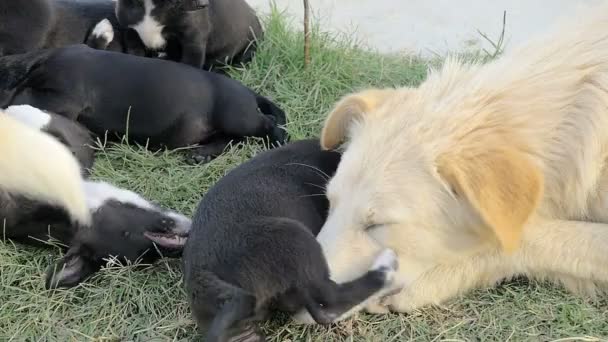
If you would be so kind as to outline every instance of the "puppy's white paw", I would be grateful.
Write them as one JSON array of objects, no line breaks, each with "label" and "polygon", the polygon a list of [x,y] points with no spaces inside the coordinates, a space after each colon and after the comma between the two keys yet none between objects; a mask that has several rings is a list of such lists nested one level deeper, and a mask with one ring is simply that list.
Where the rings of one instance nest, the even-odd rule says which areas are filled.
[{"label": "puppy's white paw", "polygon": [[315,320],[312,317],[309,312],[305,309],[301,309],[301,310],[292,316],[292,318],[295,324],[301,325],[305,325],[316,324]]},{"label": "puppy's white paw", "polygon": [[113,27],[111,23],[108,19],[103,19],[96,25],[91,33],[93,37],[103,39],[106,46],[113,41],[114,37],[114,31]]},{"label": "puppy's white paw", "polygon": [[377,256],[370,270],[373,271],[378,271],[384,273],[385,277],[385,283],[392,283],[395,277],[395,275],[398,269],[398,259],[397,255],[393,250],[389,249],[385,249]]}]

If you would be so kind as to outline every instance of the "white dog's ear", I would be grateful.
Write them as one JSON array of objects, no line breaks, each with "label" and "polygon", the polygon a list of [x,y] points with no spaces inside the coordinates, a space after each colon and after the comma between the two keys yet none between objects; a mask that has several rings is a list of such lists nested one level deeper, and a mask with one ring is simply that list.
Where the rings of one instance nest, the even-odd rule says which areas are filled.
[{"label": "white dog's ear", "polygon": [[526,155],[512,148],[502,148],[475,152],[466,151],[457,155],[444,155],[437,159],[437,172],[451,188],[456,195],[468,201],[473,208],[493,231],[506,252],[511,252],[519,246],[524,225],[536,209],[542,195],[543,183],[543,176],[539,169],[532,163]]},{"label": "white dog's ear", "polygon": [[381,89],[371,88],[363,91],[345,96],[337,103],[329,114],[325,122],[321,135],[321,144],[322,148],[328,150],[333,149],[344,142],[348,129],[352,123],[363,118],[363,116],[368,114],[376,109],[390,97],[395,94],[396,89],[391,88]]}]

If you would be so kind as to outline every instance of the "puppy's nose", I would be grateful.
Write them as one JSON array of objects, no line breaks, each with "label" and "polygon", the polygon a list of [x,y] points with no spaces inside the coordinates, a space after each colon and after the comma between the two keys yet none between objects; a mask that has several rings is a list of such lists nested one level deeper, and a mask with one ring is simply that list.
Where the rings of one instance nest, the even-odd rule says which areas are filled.
[{"label": "puppy's nose", "polygon": [[165,218],[161,220],[161,224],[165,227],[171,227],[175,225],[175,220],[174,220],[170,218]]}]

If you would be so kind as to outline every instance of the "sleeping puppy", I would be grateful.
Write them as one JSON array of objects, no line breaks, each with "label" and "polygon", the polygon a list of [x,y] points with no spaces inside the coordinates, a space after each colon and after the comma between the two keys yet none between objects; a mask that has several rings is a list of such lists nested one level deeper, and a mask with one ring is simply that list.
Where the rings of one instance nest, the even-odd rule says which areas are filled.
[{"label": "sleeping puppy", "polygon": [[356,305],[379,293],[389,285],[396,268],[396,256],[390,249],[382,252],[370,269],[358,279],[342,284],[330,281],[328,267],[315,236],[323,225],[328,211],[328,202],[323,193],[327,180],[334,172],[340,160],[340,153],[321,151],[318,140],[301,140],[261,154],[239,166],[217,182],[204,196],[194,216],[193,227],[183,252],[185,285],[192,312],[200,328],[208,327],[207,341],[261,341],[265,339],[254,325],[254,321],[263,319],[270,308],[292,312],[305,307],[318,323],[327,324],[345,314]]},{"label": "sleeping puppy", "polygon": [[[122,262],[136,262],[151,263],[162,257],[179,257],[191,226],[191,220],[174,211],[159,207],[134,192],[118,188],[106,182],[86,181],[84,185],[87,204],[92,216],[92,224],[88,227],[67,226],[65,221],[60,221],[51,226],[50,237],[55,237],[54,233],[64,238],[63,243],[70,243],[66,255],[47,270],[46,288],[71,287],[80,283],[105,265],[108,258],[113,257]],[[37,227],[31,223],[24,226],[39,233],[40,222]],[[20,232],[23,237],[24,225]],[[71,239],[65,238],[71,235]]]},{"label": "sleeping puppy", "polygon": [[[190,227],[190,220],[179,213],[159,207],[133,192],[118,188],[108,183],[96,181],[84,181],[84,189],[86,204],[92,219],[90,224],[86,225],[75,224],[61,206],[44,203],[34,197],[20,195],[12,192],[0,191],[0,216],[3,220],[2,237],[25,244],[42,247],[47,246],[49,242],[59,242],[60,246],[68,248],[66,255],[47,271],[46,288],[71,287],[77,285],[104,266],[109,258],[113,257],[122,262],[137,262],[152,263],[163,256],[176,257],[180,255]],[[155,243],[149,239],[148,235],[154,237]]]},{"label": "sleeping puppy", "polygon": [[441,69],[432,71],[418,88],[368,89],[343,97],[327,117],[321,139],[322,147],[332,150],[345,143],[340,165],[326,188],[333,209],[318,236],[335,281],[347,281],[363,274],[379,249],[392,248],[398,253],[401,267],[396,278],[405,287],[400,293],[384,301],[384,307],[374,309],[410,312],[428,305],[441,304],[473,289],[493,286],[501,280],[523,275],[534,279],[551,280],[575,292],[594,295],[608,290],[608,3],[571,15],[550,32],[512,49],[489,63],[472,64],[449,58]]},{"label": "sleeping puppy", "polygon": [[69,149],[80,163],[84,177],[89,175],[94,162],[94,151],[91,146],[92,142],[92,138],[88,130],[76,122],[53,113],[43,111],[37,108],[27,105],[19,105],[15,106],[10,106],[4,110],[4,113],[25,124],[33,128],[49,134],[55,138]]},{"label": "sleeping puppy", "polygon": [[[86,176],[93,161],[92,149],[87,144],[88,132],[77,124],[67,119],[50,114],[29,106],[11,106],[1,115],[0,128],[9,144],[2,144],[0,164],[6,173],[20,164],[22,158],[36,160],[35,166],[5,175],[0,172],[0,236],[30,245],[45,246],[51,241],[57,241],[63,245],[70,245],[67,254],[48,274],[47,287],[65,287],[74,286],[96,271],[105,263],[104,259],[112,256],[124,261],[136,261],[153,262],[161,256],[179,256],[190,226],[190,219],[173,211],[161,208],[130,191],[121,189],[104,182],[83,180],[79,174],[69,171],[80,162],[80,168]],[[55,198],[65,198],[69,189],[83,194],[78,196],[72,195],[68,204],[46,200],[50,195],[42,196],[41,192],[54,193]],[[81,214],[76,221],[70,209],[78,205],[86,208],[86,221]],[[26,130],[32,130],[44,138],[45,146],[32,149],[37,140]],[[60,166],[66,169],[59,174],[51,173],[52,180],[45,180],[48,175],[44,172]],[[20,145],[19,141],[11,141],[13,134],[20,134],[21,139],[32,140]],[[69,157],[64,157],[52,148],[56,143]],[[23,150],[11,152],[5,149],[9,146],[22,146]],[[143,235],[145,233],[155,237],[156,247],[152,241]],[[7,119],[15,121],[13,125],[4,124]],[[8,163],[11,156],[23,156]],[[69,155],[69,149],[77,159]],[[21,185],[26,180],[29,186]],[[52,184],[52,189],[44,190]],[[37,184],[36,179],[43,181]]]},{"label": "sleeping puppy", "polygon": [[253,9],[243,0],[118,0],[116,4],[116,15],[121,26],[135,29],[148,49],[159,51],[167,51],[169,59],[194,66],[198,68],[209,68],[226,64],[236,64],[245,63],[252,59],[254,53],[256,41],[262,39],[263,31],[260,23]]},{"label": "sleeping puppy", "polygon": [[152,148],[162,147],[173,148],[188,146],[200,143],[207,144],[194,152],[199,160],[207,160],[221,153],[231,139],[238,139],[248,136],[268,138],[271,143],[283,143],[287,138],[285,130],[278,126],[286,123],[285,113],[273,103],[236,81],[218,74],[195,69],[186,65],[148,58],[92,49],[83,44],[19,56],[10,56],[0,59],[0,70],[12,76],[10,82],[0,82],[0,86],[4,86],[4,99],[0,98],[0,103],[26,104],[58,114],[81,123],[96,135],[103,136],[109,131],[109,138],[120,138],[127,134],[130,140]]}]

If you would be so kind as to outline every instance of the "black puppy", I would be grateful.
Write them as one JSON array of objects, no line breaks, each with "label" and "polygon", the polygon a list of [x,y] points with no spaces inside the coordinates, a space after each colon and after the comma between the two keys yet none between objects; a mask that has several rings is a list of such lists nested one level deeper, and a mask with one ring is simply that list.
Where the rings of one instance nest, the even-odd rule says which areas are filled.
[{"label": "black puppy", "polygon": [[384,251],[367,274],[348,283],[338,285],[332,281],[320,246],[315,239],[327,216],[328,202],[324,194],[325,184],[335,171],[340,159],[338,152],[322,151],[318,140],[301,140],[261,154],[237,167],[216,183],[204,196],[193,219],[193,226],[183,253],[185,285],[192,312],[200,328],[208,327],[207,341],[259,341],[265,338],[253,325],[255,320],[263,319],[268,309],[275,308],[293,313],[305,307],[317,323],[330,323],[390,284],[397,266],[396,255],[390,250]]},{"label": "black puppy", "polygon": [[[131,29],[120,29],[114,12],[114,2],[110,0],[32,0],[24,1],[0,0],[0,56],[24,53],[46,48],[53,48],[70,45],[86,43],[92,47],[144,56],[147,52],[137,33]],[[108,35],[108,27],[112,28],[110,38]],[[104,40],[104,44],[100,44],[100,39]]]},{"label": "black puppy", "polygon": [[52,113],[46,112],[28,105],[18,105],[16,106],[10,106],[4,110],[5,114],[10,116],[31,127],[51,135],[68,148],[79,162],[82,168],[82,172],[85,177],[89,175],[94,162],[94,151],[92,147],[92,138],[89,131],[78,123],[64,117]]},{"label": "black puppy", "polygon": [[[191,220],[178,213],[155,205],[133,192],[119,188],[104,182],[84,181],[87,204],[92,216],[91,226],[76,225],[61,206],[51,205],[40,201],[0,190],[0,238],[7,238],[24,244],[36,246],[46,246],[48,242],[52,241],[68,247],[66,255],[47,271],[46,287],[51,288],[75,286],[100,269],[112,257],[120,261],[152,263],[162,256],[175,257],[180,255],[191,225]],[[146,236],[154,236],[154,243]]]},{"label": "black puppy", "polygon": [[160,51],[166,51],[170,60],[178,61],[200,68],[209,68],[226,64],[236,64],[249,62],[254,54],[256,40],[262,40],[263,31],[260,23],[253,9],[243,0],[117,0],[116,12],[119,22],[122,26],[135,29],[148,49]]},{"label": "black puppy", "polygon": [[[103,182],[85,181],[85,192],[87,203],[92,215],[92,223],[90,227],[76,227],[66,224],[65,220],[59,218],[50,225],[50,237],[57,239],[63,238],[63,242],[69,245],[66,255],[47,271],[46,287],[51,288],[75,286],[100,269],[111,256],[119,261],[152,263],[163,256],[172,257],[180,256],[191,226],[191,220],[174,211],[161,208],[133,192],[118,188],[108,183]],[[38,209],[39,222],[28,221],[18,228],[21,234],[27,229],[34,232],[40,232],[41,223],[48,224],[48,213]]]},{"label": "black puppy", "polygon": [[[182,64],[112,52],[92,49],[84,45],[79,45],[15,56],[8,56],[0,59],[0,87],[4,86],[4,94],[0,93],[0,103],[26,104],[61,115],[80,122],[95,134],[102,136],[107,132],[121,136],[127,134],[131,140],[153,148],[158,147],[177,148],[201,143],[206,145],[195,151],[200,160],[206,160],[221,153],[230,139],[238,139],[248,136],[268,138],[271,143],[284,142],[287,138],[285,130],[278,126],[286,123],[285,113],[273,103],[236,81],[218,74],[195,69]],[[11,81],[2,81],[2,77],[8,77]]]},{"label": "black puppy", "polygon": [[52,6],[49,0],[30,0],[26,1],[4,0],[0,0],[0,56],[14,54],[18,54],[39,49],[45,44],[46,36],[52,25],[53,19],[53,13]]}]

